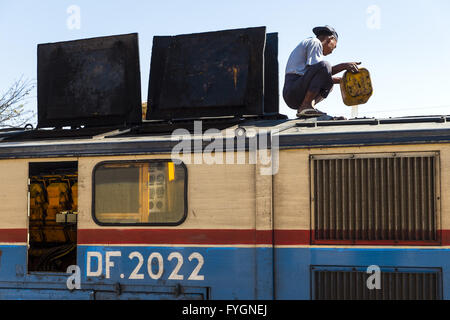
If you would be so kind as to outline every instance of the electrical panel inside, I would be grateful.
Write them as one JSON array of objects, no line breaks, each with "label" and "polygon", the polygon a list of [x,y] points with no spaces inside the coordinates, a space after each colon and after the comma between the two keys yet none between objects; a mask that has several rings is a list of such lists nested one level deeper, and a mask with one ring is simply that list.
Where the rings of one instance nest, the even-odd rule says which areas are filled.
[{"label": "electrical panel inside", "polygon": [[29,163],[29,237],[28,260],[28,271],[47,272],[66,272],[68,266],[76,264],[77,223],[78,211],[78,167],[77,162],[48,162],[44,163]]}]

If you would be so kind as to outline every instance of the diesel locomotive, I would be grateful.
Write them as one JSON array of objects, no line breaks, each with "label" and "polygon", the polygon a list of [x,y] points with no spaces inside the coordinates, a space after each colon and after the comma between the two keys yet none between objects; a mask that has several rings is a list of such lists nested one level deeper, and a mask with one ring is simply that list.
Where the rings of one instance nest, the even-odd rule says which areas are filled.
[{"label": "diesel locomotive", "polygon": [[267,34],[263,27],[185,35],[154,37],[147,108],[142,112],[137,34],[114,36],[38,45],[38,128],[0,130],[0,299],[291,299],[295,300],[324,299],[450,299],[450,196],[450,116],[436,116],[341,120],[319,119],[289,119],[279,113],[277,34]]}]

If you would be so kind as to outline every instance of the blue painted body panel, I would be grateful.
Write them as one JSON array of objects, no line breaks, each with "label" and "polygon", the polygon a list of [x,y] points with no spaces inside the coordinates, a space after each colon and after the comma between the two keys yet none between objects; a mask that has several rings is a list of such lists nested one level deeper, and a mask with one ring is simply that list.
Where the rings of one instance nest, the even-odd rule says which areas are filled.
[{"label": "blue painted body panel", "polygon": [[[179,283],[182,287],[197,287],[210,288],[210,299],[255,299],[255,251],[261,249],[249,248],[198,247],[126,247],[116,246],[112,247],[94,246],[80,246],[78,260],[79,265],[84,267],[82,282],[96,281],[103,284],[123,283],[133,285],[141,285],[146,284],[161,287],[173,287]],[[102,277],[86,277],[86,259],[88,250],[102,253],[103,259],[103,275],[105,275],[105,257],[107,251],[121,251],[121,257],[114,257],[110,259],[116,264],[111,270],[109,279]],[[157,281],[150,278],[147,265],[149,256],[155,252],[160,253],[163,259],[163,274]],[[198,274],[204,276],[204,280],[187,280],[199,262],[195,260],[189,261],[188,257],[195,252],[200,253],[204,259],[204,263]],[[175,258],[168,262],[168,255],[173,252],[179,252],[183,258],[183,263],[177,274],[183,275],[183,280],[170,280],[169,277],[179,261]],[[130,259],[129,254],[133,252],[138,252],[142,254],[143,264],[138,273],[143,275],[145,279],[129,279],[129,277],[138,264],[138,258]],[[91,265],[93,270],[97,270],[97,261],[93,258]],[[153,265],[152,269],[154,273],[158,272],[157,266]],[[119,277],[123,274],[124,278]]]},{"label": "blue painted body panel", "polygon": [[450,299],[450,249],[407,249],[401,248],[397,249],[385,248],[368,249],[364,248],[353,249],[351,248],[277,248],[275,251],[275,275],[276,273],[275,283],[276,299],[281,299],[285,300],[296,299],[306,300],[310,299],[311,293],[310,279],[311,275],[310,270],[311,266],[358,266],[367,268],[368,266],[375,265],[382,267],[401,267],[424,268],[441,268],[443,277],[443,298],[446,300]]},{"label": "blue painted body panel", "polygon": [[[366,267],[372,265],[390,267],[442,268],[443,298],[450,299],[450,249],[403,249],[379,248],[375,249],[321,248],[276,248],[274,252],[275,262],[272,266],[272,248],[202,247],[89,246],[79,246],[77,260],[81,270],[81,290],[68,290],[66,282],[69,275],[58,273],[26,273],[26,246],[0,246],[2,254],[0,258],[0,299],[198,299],[272,299],[274,290],[271,286],[272,268],[275,268],[274,286],[276,299],[296,299],[309,300],[311,295],[310,276],[311,266],[355,266]],[[87,276],[87,252],[95,252],[102,257],[102,273],[98,276]],[[152,253],[159,253],[162,259],[163,271],[159,279],[151,279],[147,260]],[[199,263],[198,259],[188,259],[195,252],[203,257],[204,261],[196,276],[204,280],[190,280],[189,278]],[[168,259],[172,252],[178,252],[183,259],[181,266],[176,274],[184,279],[173,280],[169,278],[180,261],[176,258]],[[152,276],[158,275],[158,261],[155,257],[149,264]],[[109,278],[106,277],[106,252],[117,252],[109,257],[111,262]],[[91,272],[98,271],[97,257],[93,256],[89,267]],[[137,269],[139,258],[128,256],[133,252],[139,252],[142,257],[142,265]],[[140,279],[129,279],[134,270]],[[116,256],[119,251],[120,257]]]},{"label": "blue painted body panel", "polygon": [[[69,275],[54,273],[36,273],[26,274],[26,246],[0,246],[2,253],[0,264],[0,299],[10,298],[15,299],[51,299],[53,292],[47,290],[57,290],[58,299],[139,299],[247,299],[272,299],[273,289],[266,283],[271,283],[272,275],[272,250],[268,248],[203,247],[155,247],[133,246],[78,246],[77,263],[80,267],[81,275],[81,290],[67,290],[66,282]],[[87,252],[98,252],[102,257],[102,273],[98,276],[87,277]],[[148,270],[148,259],[151,254],[157,252],[162,256],[164,271],[158,280],[151,279]],[[198,272],[198,276],[203,276],[205,280],[188,280],[199,263],[197,259],[189,260],[189,256],[195,252],[200,254],[205,261]],[[177,274],[183,276],[183,280],[171,280],[169,277],[179,262],[177,258],[167,259],[172,252],[177,252],[183,257],[183,262]],[[144,279],[130,279],[130,276],[139,264],[139,258],[129,258],[131,252],[139,252],[143,258],[142,265],[136,273]],[[121,257],[111,256],[109,260],[115,264],[110,267],[109,279],[106,276],[106,252],[120,252]],[[98,271],[98,258],[92,257],[89,270]],[[158,274],[157,259],[152,259],[151,269],[154,274]],[[255,272],[255,264],[259,264],[258,272]],[[23,292],[12,289],[22,288]],[[258,282],[257,276],[264,279]],[[26,293],[33,289],[35,293]]]}]

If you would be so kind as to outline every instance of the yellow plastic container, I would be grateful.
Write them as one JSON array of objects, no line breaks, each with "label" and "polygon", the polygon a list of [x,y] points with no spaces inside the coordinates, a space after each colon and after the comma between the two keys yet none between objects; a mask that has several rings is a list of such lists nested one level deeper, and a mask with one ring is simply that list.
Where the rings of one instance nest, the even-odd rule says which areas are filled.
[{"label": "yellow plastic container", "polygon": [[364,68],[359,68],[359,72],[355,73],[349,72],[345,72],[340,82],[341,92],[344,104],[348,106],[353,106],[367,103],[373,92],[373,89],[371,81],[370,74],[368,70]]}]

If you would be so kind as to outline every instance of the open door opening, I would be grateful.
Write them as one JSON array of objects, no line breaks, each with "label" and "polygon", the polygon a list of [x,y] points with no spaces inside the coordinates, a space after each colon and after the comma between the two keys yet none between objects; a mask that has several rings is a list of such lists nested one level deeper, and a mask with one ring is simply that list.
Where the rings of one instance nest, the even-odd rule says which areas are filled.
[{"label": "open door opening", "polygon": [[29,163],[29,223],[28,272],[66,272],[68,266],[76,264],[76,258],[78,198],[78,162],[38,162],[40,163]]}]

